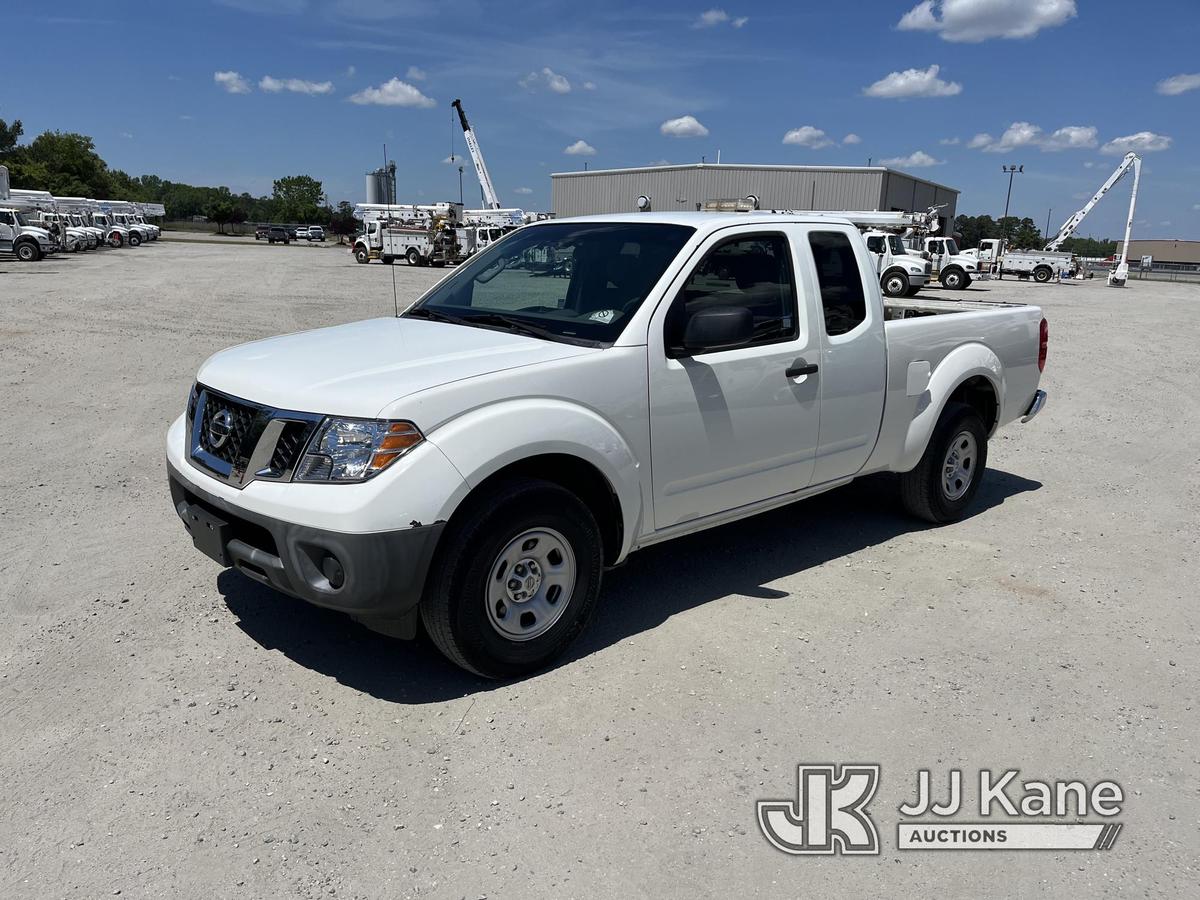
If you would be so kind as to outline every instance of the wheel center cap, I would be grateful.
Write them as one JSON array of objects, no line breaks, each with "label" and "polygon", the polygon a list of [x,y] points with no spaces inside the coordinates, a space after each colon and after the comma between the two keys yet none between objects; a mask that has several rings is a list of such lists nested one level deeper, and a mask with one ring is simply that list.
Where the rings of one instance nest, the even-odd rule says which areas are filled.
[{"label": "wheel center cap", "polygon": [[506,592],[513,603],[521,603],[530,600],[537,594],[542,582],[542,573],[540,565],[537,561],[531,558],[524,558],[514,565],[506,585]]}]

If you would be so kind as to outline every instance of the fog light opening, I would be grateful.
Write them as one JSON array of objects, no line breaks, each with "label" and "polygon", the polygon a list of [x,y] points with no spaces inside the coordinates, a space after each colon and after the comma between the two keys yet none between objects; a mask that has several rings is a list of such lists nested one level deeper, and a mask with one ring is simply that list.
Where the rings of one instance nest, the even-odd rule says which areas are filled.
[{"label": "fog light opening", "polygon": [[321,566],[321,570],[332,589],[337,590],[343,586],[345,581],[345,573],[342,565],[338,559],[331,555],[327,555],[322,559]]}]

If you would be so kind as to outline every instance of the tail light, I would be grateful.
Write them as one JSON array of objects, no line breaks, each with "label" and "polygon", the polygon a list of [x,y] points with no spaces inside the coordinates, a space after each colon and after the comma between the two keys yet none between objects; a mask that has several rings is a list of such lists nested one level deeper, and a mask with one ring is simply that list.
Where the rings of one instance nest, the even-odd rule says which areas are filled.
[{"label": "tail light", "polygon": [[1048,321],[1044,318],[1040,322],[1039,339],[1038,364],[1039,372],[1044,371],[1047,357],[1048,347]]}]

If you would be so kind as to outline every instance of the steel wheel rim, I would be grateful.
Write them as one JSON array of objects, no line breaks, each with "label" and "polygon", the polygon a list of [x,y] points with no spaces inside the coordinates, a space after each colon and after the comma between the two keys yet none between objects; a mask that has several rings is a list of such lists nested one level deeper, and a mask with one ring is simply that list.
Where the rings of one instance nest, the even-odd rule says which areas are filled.
[{"label": "steel wheel rim", "polygon": [[514,537],[498,554],[489,571],[484,600],[490,624],[499,635],[508,640],[523,642],[542,636],[559,621],[572,599],[577,570],[575,554],[570,544],[562,534],[550,528],[531,528]]},{"label": "steel wheel rim", "polygon": [[951,442],[943,464],[942,490],[945,497],[951,501],[959,500],[969,489],[975,477],[978,459],[978,444],[973,434],[967,430],[957,434]]},{"label": "steel wheel rim", "polygon": [[888,280],[887,283],[889,292],[894,295],[903,291],[904,287],[903,283],[900,278],[894,276]]}]

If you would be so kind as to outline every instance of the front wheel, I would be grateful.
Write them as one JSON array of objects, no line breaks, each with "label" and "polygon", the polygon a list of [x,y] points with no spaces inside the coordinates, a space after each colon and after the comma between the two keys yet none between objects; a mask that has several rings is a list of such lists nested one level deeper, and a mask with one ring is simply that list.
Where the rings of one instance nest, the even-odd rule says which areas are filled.
[{"label": "front wheel", "polygon": [[960,290],[965,289],[968,283],[965,272],[960,269],[954,268],[941,274],[940,281],[944,288],[952,290]]},{"label": "front wheel", "polygon": [[603,565],[602,542],[597,524],[589,508],[568,490],[549,482],[525,478],[509,481],[475,500],[451,524],[442,540],[421,607],[421,617],[432,640],[453,663],[488,678],[514,677],[541,669],[562,653],[580,633],[597,605]]},{"label": "front wheel", "polygon": [[31,241],[20,242],[16,247],[16,255],[17,259],[23,262],[34,262],[39,260],[43,257],[41,251],[37,244]]},{"label": "front wheel", "polygon": [[357,263],[361,264],[365,264],[369,262],[369,254],[365,247],[357,247],[354,252],[354,255]]},{"label": "front wheel", "polygon": [[129,242],[130,246],[135,247],[139,246],[142,242],[141,237],[135,232],[131,232],[129,238]]},{"label": "front wheel", "polygon": [[979,414],[967,404],[953,402],[946,405],[920,461],[913,470],[902,475],[900,480],[902,504],[909,513],[930,522],[941,524],[959,520],[964,516],[979,487],[987,463],[987,430]]},{"label": "front wheel", "polygon": [[910,285],[908,277],[903,272],[896,271],[885,274],[882,283],[882,287],[885,294],[890,297],[897,297],[905,295],[909,289]]}]

